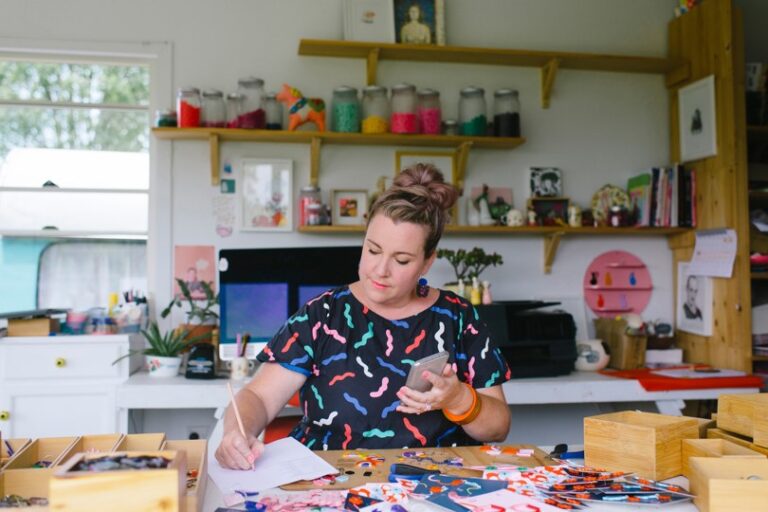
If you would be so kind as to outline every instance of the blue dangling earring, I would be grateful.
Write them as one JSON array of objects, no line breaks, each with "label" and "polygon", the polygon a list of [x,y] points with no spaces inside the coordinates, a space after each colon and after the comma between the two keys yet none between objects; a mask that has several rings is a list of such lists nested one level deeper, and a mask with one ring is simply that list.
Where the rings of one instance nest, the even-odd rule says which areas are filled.
[{"label": "blue dangling earring", "polygon": [[417,296],[422,297],[427,297],[429,293],[429,288],[427,278],[421,277],[418,282],[416,290]]}]

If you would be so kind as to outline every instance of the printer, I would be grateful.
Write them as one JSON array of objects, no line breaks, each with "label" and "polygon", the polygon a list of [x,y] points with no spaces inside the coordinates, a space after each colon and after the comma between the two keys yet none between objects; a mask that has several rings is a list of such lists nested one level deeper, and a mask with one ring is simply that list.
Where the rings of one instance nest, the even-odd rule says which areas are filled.
[{"label": "printer", "polygon": [[487,325],[492,336],[511,369],[512,378],[539,377],[565,375],[573,371],[577,355],[575,336],[576,328],[573,318],[569,313],[561,310],[537,311],[538,308],[560,304],[556,302],[534,301],[499,301],[491,304],[476,306],[479,316]]}]

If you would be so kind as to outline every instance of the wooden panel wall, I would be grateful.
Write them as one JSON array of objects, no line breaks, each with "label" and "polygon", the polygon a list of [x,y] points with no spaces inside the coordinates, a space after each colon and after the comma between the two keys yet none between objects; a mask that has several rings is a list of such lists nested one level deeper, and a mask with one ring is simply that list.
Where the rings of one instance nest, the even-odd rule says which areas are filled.
[{"label": "wooden panel wall", "polygon": [[[687,59],[690,63],[690,76],[686,81],[669,86],[671,153],[674,160],[679,159],[678,89],[711,74],[715,75],[716,94],[717,156],[691,163],[697,172],[698,229],[733,228],[738,232],[738,249],[732,279],[713,278],[713,336],[704,337],[678,331],[678,343],[685,351],[686,361],[706,363],[719,367],[751,371],[751,300],[749,254],[748,187],[746,156],[746,133],[744,95],[744,65],[743,34],[740,13],[736,12],[730,0],[704,0],[702,4],[669,24],[669,56]],[[690,233],[669,239],[675,263],[675,282],[677,282],[676,262],[691,260],[695,238]]]}]

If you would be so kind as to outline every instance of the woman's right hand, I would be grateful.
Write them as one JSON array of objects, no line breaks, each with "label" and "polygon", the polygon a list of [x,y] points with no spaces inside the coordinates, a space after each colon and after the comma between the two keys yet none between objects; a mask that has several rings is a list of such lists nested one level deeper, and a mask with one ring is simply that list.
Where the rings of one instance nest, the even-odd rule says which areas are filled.
[{"label": "woman's right hand", "polygon": [[246,440],[236,428],[225,433],[219,446],[216,451],[215,455],[217,460],[222,467],[230,469],[243,470],[252,469],[255,462],[262,454],[264,450],[264,444],[254,436],[249,435]]}]

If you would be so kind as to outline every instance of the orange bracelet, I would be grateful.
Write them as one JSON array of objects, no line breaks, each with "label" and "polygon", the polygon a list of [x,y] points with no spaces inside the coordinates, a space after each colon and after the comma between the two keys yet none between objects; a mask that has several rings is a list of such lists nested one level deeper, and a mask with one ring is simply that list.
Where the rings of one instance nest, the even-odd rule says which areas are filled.
[{"label": "orange bracelet", "polygon": [[449,420],[459,425],[465,425],[470,423],[476,419],[480,412],[482,407],[482,403],[480,398],[475,390],[471,385],[464,383],[469,389],[472,395],[472,403],[469,409],[464,413],[460,415],[455,415],[451,413],[446,409],[441,410],[445,417]]}]

